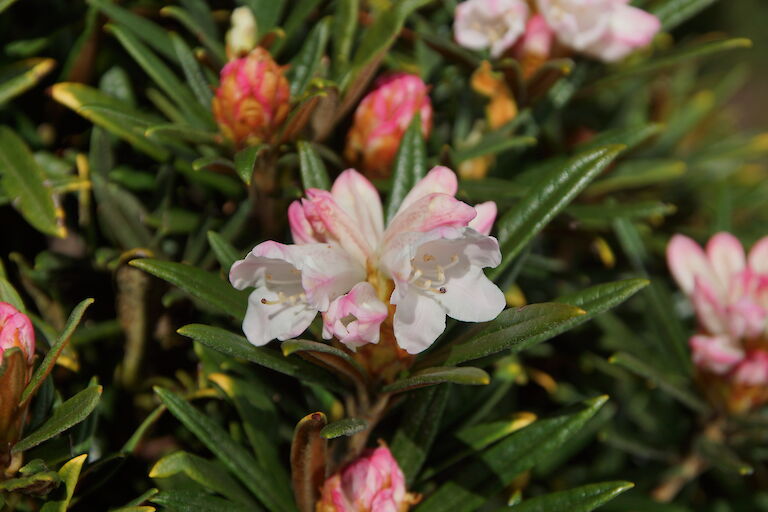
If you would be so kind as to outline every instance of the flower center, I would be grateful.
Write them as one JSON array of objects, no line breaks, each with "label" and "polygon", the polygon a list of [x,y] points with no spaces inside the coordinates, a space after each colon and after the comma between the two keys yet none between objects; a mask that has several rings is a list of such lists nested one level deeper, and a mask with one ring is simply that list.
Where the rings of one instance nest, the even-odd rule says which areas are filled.
[{"label": "flower center", "polygon": [[447,281],[446,275],[446,271],[458,264],[460,257],[456,254],[452,255],[448,263],[444,265],[437,263],[437,258],[430,253],[426,253],[420,258],[411,258],[411,265],[412,269],[408,282],[414,286],[423,290],[443,294],[447,292],[445,285]]},{"label": "flower center", "polygon": [[[261,303],[265,305],[273,305],[288,304],[293,305],[306,300],[306,296],[301,286],[301,272],[296,269],[291,269],[289,275],[282,279],[277,279],[273,274],[267,273],[265,276],[265,283],[269,289],[284,288],[281,290],[276,290],[278,296],[276,300],[269,300],[266,298],[261,298]],[[289,293],[295,291],[297,293]]]}]

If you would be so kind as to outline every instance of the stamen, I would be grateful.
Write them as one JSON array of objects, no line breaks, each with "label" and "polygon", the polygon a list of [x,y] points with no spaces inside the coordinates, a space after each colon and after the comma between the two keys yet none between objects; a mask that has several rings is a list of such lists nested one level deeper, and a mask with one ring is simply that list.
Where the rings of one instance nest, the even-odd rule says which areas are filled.
[{"label": "stamen", "polygon": [[269,300],[263,297],[260,302],[265,305],[278,305],[286,303],[290,303],[290,305],[294,305],[301,301],[306,300],[306,295],[304,292],[288,296],[283,292],[278,292],[278,296],[277,300]]}]

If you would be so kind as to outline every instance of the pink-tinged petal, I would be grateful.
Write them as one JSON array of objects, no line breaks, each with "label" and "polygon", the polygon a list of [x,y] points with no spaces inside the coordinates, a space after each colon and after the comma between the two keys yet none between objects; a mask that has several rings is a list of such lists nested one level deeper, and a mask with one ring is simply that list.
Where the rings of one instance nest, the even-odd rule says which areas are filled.
[{"label": "pink-tinged petal", "polygon": [[736,368],[733,375],[734,381],[740,384],[752,386],[764,386],[768,384],[768,353],[761,350],[755,350],[748,353],[746,357]]},{"label": "pink-tinged petal", "polygon": [[365,279],[366,275],[364,267],[338,246],[330,244],[309,244],[295,247],[291,260],[301,273],[301,284],[307,299],[318,311],[326,311],[331,301],[346,293],[357,283]]},{"label": "pink-tinged petal", "polygon": [[299,244],[316,243],[324,241],[318,238],[305,212],[304,207],[300,201],[293,201],[288,208],[288,218],[293,240],[295,244]]},{"label": "pink-tinged petal", "polygon": [[582,49],[588,54],[607,62],[614,62],[622,59],[637,49],[648,45],[661,28],[659,19],[646,11],[627,5],[621,5],[614,8],[611,17],[609,29],[601,39]]},{"label": "pink-tinged petal", "polygon": [[316,210],[317,215],[330,235],[351,255],[365,267],[368,257],[372,254],[372,250],[359,224],[348,215],[336,202],[330,192],[317,189],[308,189],[307,196]]},{"label": "pink-tinged petal", "polygon": [[328,311],[323,314],[324,327],[323,332],[323,337],[329,339],[335,336],[348,347],[354,349],[369,343],[378,343],[380,336],[380,327],[388,315],[388,307],[377,298],[376,291],[369,282],[359,282],[347,294],[338,298],[331,303]]},{"label": "pink-tinged petal", "polygon": [[419,292],[414,291],[401,298],[394,292],[391,302],[397,306],[394,317],[394,332],[398,345],[409,353],[414,354],[420,353],[430,347],[445,329],[446,310],[432,298]]},{"label": "pink-tinged petal", "polygon": [[689,342],[692,352],[693,361],[698,366],[717,374],[723,374],[727,372],[731,369],[744,358],[744,352],[733,343],[729,337],[725,336],[712,336],[696,335],[691,338]]},{"label": "pink-tinged petal", "polygon": [[750,251],[748,259],[748,263],[751,270],[760,274],[768,275],[768,236],[761,239],[754,245]]},{"label": "pink-tinged petal", "polygon": [[475,209],[477,213],[476,217],[470,221],[468,226],[473,229],[484,235],[489,235],[493,227],[497,214],[497,207],[494,201],[489,201],[475,205]]},{"label": "pink-tinged petal", "polygon": [[729,233],[721,232],[711,237],[706,246],[706,253],[711,265],[719,279],[720,282],[724,284],[726,289],[733,278],[745,268],[746,264],[746,258],[742,244],[738,239]]},{"label": "pink-tinged petal", "polygon": [[450,317],[463,322],[486,322],[494,319],[505,309],[506,301],[503,292],[491,281],[485,275],[479,267],[470,267],[464,275],[450,279],[444,288],[446,293],[434,295],[435,299],[444,307]]},{"label": "pink-tinged petal", "polygon": [[721,297],[724,293],[724,289],[704,252],[699,245],[687,236],[678,234],[673,236],[667,247],[667,260],[669,268],[674,278],[683,292],[690,296],[693,292],[697,276],[705,284]]},{"label": "pink-tinged petal", "polygon": [[230,269],[229,277],[232,285],[239,290],[258,285],[263,280],[266,270],[267,264],[272,264],[271,259],[275,265],[282,261],[287,265],[286,269],[294,267],[288,260],[291,259],[289,255],[290,250],[289,246],[272,241],[267,241],[258,245],[244,258],[234,263]]},{"label": "pink-tinged petal", "polygon": [[392,489],[387,488],[380,491],[375,495],[371,503],[370,512],[401,512],[394,497]]},{"label": "pink-tinged petal", "polygon": [[400,213],[421,199],[435,193],[446,194],[454,197],[458,188],[458,184],[456,176],[454,172],[448,168],[443,166],[436,166],[429,171],[422,180],[419,180],[404,198],[397,213]]},{"label": "pink-tinged petal", "polygon": [[385,232],[384,243],[385,247],[394,237],[402,233],[413,232],[426,232],[439,227],[465,227],[477,214],[474,208],[446,194],[435,193],[423,197],[407,208],[396,215]]},{"label": "pink-tinged petal", "polygon": [[384,229],[382,204],[378,191],[368,179],[353,169],[348,169],[340,174],[335,181],[331,190],[331,194],[336,202],[352,219],[358,223],[370,247],[376,247],[380,242]]},{"label": "pink-tinged petal", "polygon": [[282,298],[275,292],[265,287],[259,287],[253,291],[249,297],[247,310],[242,326],[245,335],[249,342],[256,346],[262,346],[274,339],[282,341],[296,337],[307,329],[317,314],[317,310],[306,303],[301,301],[294,303],[287,301],[281,302]]},{"label": "pink-tinged petal", "polygon": [[582,51],[599,42],[610,28],[612,10],[610,2],[601,2],[577,0],[537,0],[538,9],[554,32],[561,43],[576,50]]},{"label": "pink-tinged petal", "polygon": [[696,276],[694,289],[691,298],[698,320],[705,330],[711,334],[720,334],[725,335],[730,333],[729,324],[729,315],[726,304],[722,302],[715,292],[700,278]]}]

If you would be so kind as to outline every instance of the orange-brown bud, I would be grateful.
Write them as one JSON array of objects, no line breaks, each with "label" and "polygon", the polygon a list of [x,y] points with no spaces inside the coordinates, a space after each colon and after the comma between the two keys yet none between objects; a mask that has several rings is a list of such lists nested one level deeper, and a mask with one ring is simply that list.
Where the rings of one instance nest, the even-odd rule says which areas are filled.
[{"label": "orange-brown bud", "polygon": [[223,135],[240,147],[271,140],[274,134],[287,117],[290,106],[290,87],[282,69],[264,48],[257,47],[244,57],[232,60],[221,71],[220,85],[216,92],[212,105],[213,113]]}]

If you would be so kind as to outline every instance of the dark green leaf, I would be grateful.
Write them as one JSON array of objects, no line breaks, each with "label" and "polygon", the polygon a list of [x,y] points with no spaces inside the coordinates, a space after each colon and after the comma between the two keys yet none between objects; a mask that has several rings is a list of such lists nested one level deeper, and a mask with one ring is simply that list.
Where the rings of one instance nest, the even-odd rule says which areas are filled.
[{"label": "dark green leaf", "polygon": [[297,97],[304,93],[319,67],[325,50],[330,33],[331,19],[329,16],[316,23],[314,27],[307,37],[305,42],[298,54],[291,62],[291,67],[289,73],[291,97]]},{"label": "dark green leaf", "polygon": [[264,509],[256,505],[244,506],[212,495],[205,491],[177,490],[166,490],[152,497],[149,501],[167,508],[163,510],[171,510],[175,512],[259,512]]},{"label": "dark green leaf", "polygon": [[0,174],[2,187],[8,196],[15,199],[13,204],[30,224],[40,231],[46,234],[62,237],[66,235],[66,229],[60,225],[50,188],[46,184],[46,177],[43,171],[34,159],[32,153],[22,139],[8,127],[0,126]]},{"label": "dark green leaf", "polygon": [[228,273],[233,263],[241,258],[239,252],[226,240],[216,232],[210,231],[207,234],[209,243],[219,262],[223,271]]},{"label": "dark green leaf", "polygon": [[96,7],[110,18],[128,29],[156,50],[168,58],[175,59],[175,54],[171,40],[167,32],[156,24],[141,16],[135,14],[117,5],[111,0],[88,0],[88,3]]},{"label": "dark green leaf", "polygon": [[297,144],[299,156],[302,185],[304,189],[315,188],[325,190],[329,190],[331,185],[326,168],[312,144],[306,141],[299,141]]},{"label": "dark green leaf", "polygon": [[386,209],[386,219],[387,223],[392,220],[399,209],[404,198],[413,187],[426,174],[426,149],[422,131],[422,126],[420,114],[416,112],[401,140],[399,148],[392,165],[392,187],[388,199]]},{"label": "dark green leaf", "polygon": [[480,453],[475,461],[466,465],[455,480],[444,483],[421,505],[416,508],[416,512],[434,512],[448,510],[452,512],[471,512],[486,503],[488,499],[507,485],[520,473],[532,467],[547,454],[558,448],[581,429],[607,401],[607,395],[585,401],[582,406],[566,410],[555,416],[539,420],[509,436],[505,439]]},{"label": "dark green leaf", "polygon": [[501,265],[491,271],[491,276],[499,276],[531,239],[554,217],[566,206],[598,175],[614,160],[623,149],[623,145],[602,147],[580,153],[568,161],[565,165],[544,173],[538,182],[518,204],[504,215],[497,223],[498,237],[503,257]]},{"label": "dark green leaf", "polygon": [[[200,104],[207,110],[211,108],[213,96],[211,89],[211,84],[208,83],[194,55],[182,38],[178,34],[169,33],[177,56],[182,68],[186,80]],[[171,6],[163,9],[164,12],[171,8],[175,12],[179,11],[184,12],[180,9]]]},{"label": "dark green leaf", "polygon": [[52,59],[42,58],[31,58],[0,69],[0,105],[21,94],[37,84],[41,78],[48,74],[55,66],[56,62]]},{"label": "dark green leaf", "polygon": [[440,366],[442,367],[428,368],[418,371],[410,376],[383,387],[381,392],[390,393],[396,393],[406,391],[412,389],[444,383],[453,383],[465,385],[487,385],[490,381],[489,375],[484,371],[478,368],[470,367],[452,367]]},{"label": "dark green leaf", "polygon": [[[224,46],[219,41],[215,32],[215,26],[212,22],[209,28],[205,26],[188,11],[179,7],[171,5],[163,7],[159,12],[164,16],[175,18],[191,32],[197,36],[205,47],[209,50],[210,54],[214,59],[217,65],[221,66],[227,60]],[[184,67],[184,57],[176,50],[177,57]],[[175,34],[170,33],[169,36],[174,40]],[[203,3],[203,8],[208,8]],[[207,12],[211,19],[214,18]]]},{"label": "dark green leaf", "polygon": [[20,453],[34,447],[66,430],[82,421],[95,409],[99,402],[102,390],[102,386],[90,386],[66,401],[56,408],[51,416],[39,429],[25,437],[13,446],[12,453]]},{"label": "dark green leaf", "polygon": [[212,349],[230,356],[244,359],[296,378],[321,385],[336,390],[343,389],[329,375],[310,364],[296,358],[287,358],[277,351],[262,347],[254,347],[243,337],[220,328],[196,324],[189,324],[178,330],[179,334],[190,338]]},{"label": "dark green leaf", "polygon": [[335,12],[333,18],[333,60],[334,70],[337,76],[341,75],[347,67],[358,22],[358,13],[360,0],[337,0],[335,8]]},{"label": "dark green leaf", "polygon": [[663,0],[660,2],[655,3],[650,12],[661,20],[662,30],[669,31],[695,15],[707,7],[715,2],[715,0]]},{"label": "dark green leaf", "polygon": [[156,386],[155,391],[161,400],[172,414],[184,424],[233,474],[237,476],[248,489],[270,510],[287,512],[295,510],[295,506],[287,499],[266,483],[270,481],[266,476],[255,459],[228,435],[226,431],[213,420],[199,411],[175,393]]},{"label": "dark green leaf", "polygon": [[255,146],[250,146],[237,152],[235,155],[234,163],[236,172],[245,184],[250,185],[252,180],[252,177],[259,159],[263,153],[267,150],[267,146],[261,145],[257,145]]},{"label": "dark green leaf", "polygon": [[134,259],[129,264],[147,272],[177,286],[195,298],[225,314],[231,315],[240,320],[244,318],[247,305],[248,291],[238,291],[217,275],[192,266],[179,263],[149,259]]},{"label": "dark green leaf", "polygon": [[512,148],[517,148],[531,146],[535,145],[537,141],[534,137],[521,136],[517,137],[511,136],[499,136],[495,134],[490,134],[473,146],[452,152],[452,161],[457,165],[464,161],[488,155],[495,155]]},{"label": "dark green leaf", "polygon": [[326,439],[332,439],[344,436],[350,436],[363,430],[368,426],[366,421],[356,418],[346,418],[329,424],[322,428],[319,434]]},{"label": "dark green leaf", "polygon": [[634,484],[622,481],[591,484],[564,491],[551,493],[526,500],[522,503],[511,508],[505,508],[511,512],[546,512],[557,511],[580,512],[589,512],[614,498],[618,495],[632,488]]},{"label": "dark green leaf", "polygon": [[45,379],[51,372],[58,358],[67,345],[74,331],[80,322],[85,311],[94,301],[91,297],[79,303],[73,310],[64,328],[57,339],[51,346],[45,357],[34,373],[29,383],[25,389],[21,397],[20,402],[25,403],[40,387]]}]

